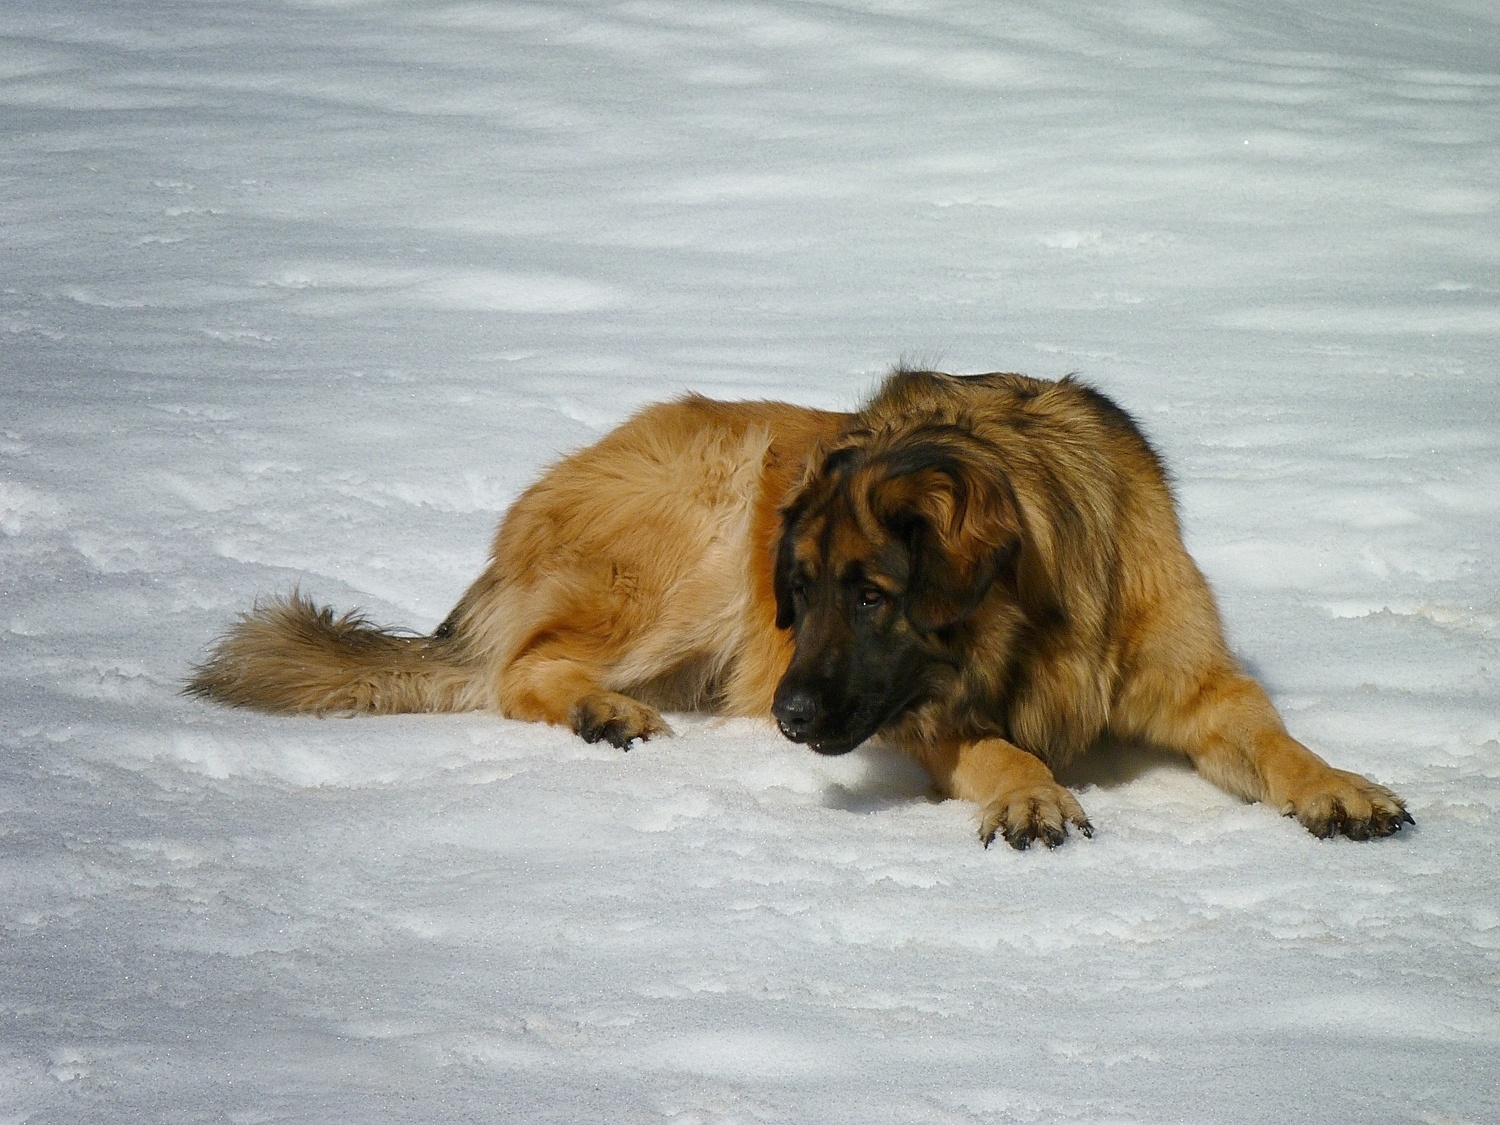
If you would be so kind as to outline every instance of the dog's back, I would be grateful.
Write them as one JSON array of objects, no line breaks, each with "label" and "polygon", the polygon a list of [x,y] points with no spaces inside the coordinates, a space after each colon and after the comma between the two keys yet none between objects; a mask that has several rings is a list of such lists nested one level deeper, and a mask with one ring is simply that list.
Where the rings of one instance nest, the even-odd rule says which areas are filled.
[{"label": "dog's back", "polygon": [[[775,627],[769,576],[782,496],[800,479],[809,449],[844,428],[848,416],[771,402],[726,403],[692,396],[647,408],[597,442],[562,460],[519,497],[497,529],[490,563],[430,637],[376,626],[355,612],[340,616],[296,593],[257,604],[218,643],[185,690],[216,701],[274,712],[363,713],[496,709],[510,717],[577,724],[573,712],[581,692],[614,699],[622,692],[686,708],[710,703],[736,713],[765,713],[788,646]],[[635,719],[601,735],[627,741],[665,728],[649,706],[614,705]]]}]

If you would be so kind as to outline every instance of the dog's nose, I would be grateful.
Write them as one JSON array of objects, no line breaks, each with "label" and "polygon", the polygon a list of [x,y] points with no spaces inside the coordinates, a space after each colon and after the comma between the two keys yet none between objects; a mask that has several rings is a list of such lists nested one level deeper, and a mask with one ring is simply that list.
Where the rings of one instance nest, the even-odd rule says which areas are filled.
[{"label": "dog's nose", "polygon": [[789,739],[800,742],[806,739],[818,714],[818,703],[811,693],[803,689],[795,689],[777,695],[772,710],[781,732]]}]

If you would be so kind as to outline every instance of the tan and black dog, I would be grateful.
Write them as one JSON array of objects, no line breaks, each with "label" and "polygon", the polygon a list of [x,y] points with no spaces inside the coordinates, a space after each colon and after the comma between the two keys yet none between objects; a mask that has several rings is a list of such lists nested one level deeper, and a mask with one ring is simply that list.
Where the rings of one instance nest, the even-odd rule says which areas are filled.
[{"label": "tan and black dog", "polygon": [[1054,383],[1006,373],[966,377],[898,369],[862,411],[846,415],[775,403],[721,403],[694,396],[646,409],[597,443],[562,461],[520,497],[499,526],[490,564],[432,636],[409,636],[320,608],[296,594],[255,607],[220,642],[186,689],[210,699],[272,711],[322,714],[493,709],[510,718],[566,724],[586,739],[622,746],[669,731],[658,707],[773,717],[786,737],[826,754],[845,753],[875,735],[920,760],[944,794],[979,804],[982,841],[1062,843],[1069,827],[1092,832],[1078,801],[1051,772],[1101,739],[1143,742],[1182,753],[1217,786],[1295,817],[1318,836],[1384,837],[1413,822],[1400,799],[1380,785],[1331,767],[1288,734],[1266,695],[1229,654],[1209,586],[1185,550],[1161,463],[1129,416],[1104,396],[1071,378]]}]

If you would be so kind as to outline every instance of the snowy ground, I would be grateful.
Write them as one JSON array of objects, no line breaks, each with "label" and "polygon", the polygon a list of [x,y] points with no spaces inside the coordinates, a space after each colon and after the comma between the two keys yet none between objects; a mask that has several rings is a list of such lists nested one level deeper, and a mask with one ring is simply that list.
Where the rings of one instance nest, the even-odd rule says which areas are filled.
[{"label": "snowy ground", "polygon": [[[0,1122],[882,1121],[887,1122],[1497,1122],[1500,1111],[1500,26],[1490,0],[1161,0],[1137,4],[971,0],[278,3],[271,0],[7,0],[0,41]],[[875,750],[824,761],[755,723],[674,716],[680,736],[621,753],[490,716],[291,721],[213,709],[176,694],[189,665],[238,608],[291,586],[389,621],[430,629],[478,570],[497,514],[551,457],[590,440],[639,404],[687,389],[849,407],[901,356],[957,370],[1079,371],[1136,413],[1175,468],[1191,545],[1219,588],[1233,638],[1303,739],[1407,796],[1420,827],[1378,844],[1318,841],[1264,808],[1242,806],[1168,760],[1091,763],[1073,779],[1098,831],[1053,853],[978,848],[968,807],[929,801],[922,776]]]}]

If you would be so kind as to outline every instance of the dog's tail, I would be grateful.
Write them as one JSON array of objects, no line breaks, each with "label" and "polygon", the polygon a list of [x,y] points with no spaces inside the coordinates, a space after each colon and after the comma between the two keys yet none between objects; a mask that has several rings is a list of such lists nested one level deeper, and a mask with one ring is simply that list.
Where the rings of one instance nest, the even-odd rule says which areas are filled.
[{"label": "dog's tail", "polygon": [[456,640],[441,629],[433,636],[412,635],[372,625],[356,611],[339,616],[294,591],[291,595],[258,603],[224,635],[184,688],[186,693],[227,704],[280,713],[342,714],[461,711],[484,707],[477,668],[466,660]]}]

